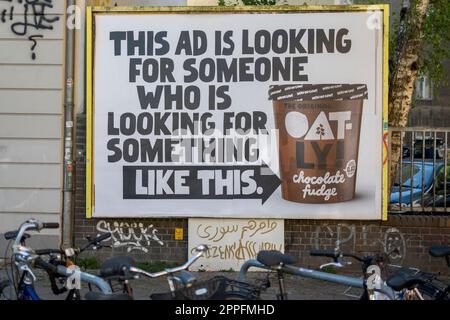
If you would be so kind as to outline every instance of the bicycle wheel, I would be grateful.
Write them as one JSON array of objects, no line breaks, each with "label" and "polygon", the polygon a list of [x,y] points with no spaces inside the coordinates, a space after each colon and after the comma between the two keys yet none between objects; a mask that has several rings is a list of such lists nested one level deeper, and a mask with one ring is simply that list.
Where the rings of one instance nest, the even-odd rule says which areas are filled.
[{"label": "bicycle wheel", "polygon": [[17,300],[16,292],[14,287],[11,283],[9,279],[4,279],[0,280],[0,300]]}]

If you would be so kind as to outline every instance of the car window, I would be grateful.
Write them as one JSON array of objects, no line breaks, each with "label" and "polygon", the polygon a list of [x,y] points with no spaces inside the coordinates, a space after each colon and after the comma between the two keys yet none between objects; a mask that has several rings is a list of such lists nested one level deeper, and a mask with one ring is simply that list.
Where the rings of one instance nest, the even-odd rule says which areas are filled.
[{"label": "car window", "polygon": [[420,172],[421,170],[420,166],[416,165],[412,166],[411,164],[403,164],[401,172],[401,176],[402,180],[400,183],[400,169],[397,175],[396,185],[401,185],[406,187],[410,187],[411,185],[411,170],[413,170],[412,174],[414,182],[416,185],[416,181],[420,181],[421,184],[421,176]]},{"label": "car window", "polygon": [[[416,163],[412,166],[413,165],[409,164],[403,164],[402,171],[402,181],[401,185],[404,187],[411,187],[411,175],[413,178],[413,188],[422,188],[422,163]],[[433,183],[433,166],[428,165],[424,165],[424,180],[423,178],[424,189],[427,189],[431,187]],[[398,173],[396,184],[397,186],[400,185],[400,176]],[[412,173],[410,172],[412,168]]]}]

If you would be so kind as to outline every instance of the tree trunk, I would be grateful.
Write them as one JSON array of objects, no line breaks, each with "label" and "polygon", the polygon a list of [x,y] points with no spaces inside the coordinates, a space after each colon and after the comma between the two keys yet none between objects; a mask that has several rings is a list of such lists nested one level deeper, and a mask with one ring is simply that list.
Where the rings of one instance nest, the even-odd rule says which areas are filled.
[{"label": "tree trunk", "polygon": [[[389,126],[392,128],[402,128],[407,125],[408,115],[411,108],[411,104],[414,91],[414,84],[418,73],[420,52],[422,48],[421,41],[422,30],[425,17],[430,0],[414,0],[404,16],[404,21],[401,21],[398,35],[397,35],[395,52],[392,67],[389,88]],[[391,135],[391,154],[389,191],[391,190],[396,178],[399,159],[401,152],[401,134],[398,132]]]}]

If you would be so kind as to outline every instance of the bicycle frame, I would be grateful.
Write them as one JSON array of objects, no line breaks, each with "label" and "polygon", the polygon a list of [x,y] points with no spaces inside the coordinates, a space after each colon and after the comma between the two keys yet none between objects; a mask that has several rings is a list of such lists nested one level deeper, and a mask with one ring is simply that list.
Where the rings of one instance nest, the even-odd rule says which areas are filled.
[{"label": "bicycle frame", "polygon": [[[250,259],[243,264],[240,270],[239,280],[245,282],[248,270],[252,267],[294,275],[302,277],[331,282],[354,287],[366,290],[364,279],[333,274],[300,267],[296,267],[291,265],[281,265],[273,268],[265,265],[254,259]],[[381,283],[381,287],[375,290],[386,295],[389,299],[394,300],[395,298],[395,291],[383,283]],[[280,292],[281,297],[285,297],[285,292]],[[285,291],[281,286],[280,291]]]},{"label": "bicycle frame", "polygon": [[9,296],[11,300],[42,300],[39,296],[34,287],[34,281],[32,276],[27,270],[17,271],[18,273],[17,284],[14,279],[14,275],[16,271],[12,270],[11,276],[7,269],[8,279],[8,285],[2,288],[4,294],[9,291],[9,295],[5,296],[5,298]]},{"label": "bicycle frame", "polygon": [[32,300],[34,301],[41,300],[39,296],[35,290],[33,285],[31,284],[26,284],[24,283],[20,285],[21,295],[21,300]]}]

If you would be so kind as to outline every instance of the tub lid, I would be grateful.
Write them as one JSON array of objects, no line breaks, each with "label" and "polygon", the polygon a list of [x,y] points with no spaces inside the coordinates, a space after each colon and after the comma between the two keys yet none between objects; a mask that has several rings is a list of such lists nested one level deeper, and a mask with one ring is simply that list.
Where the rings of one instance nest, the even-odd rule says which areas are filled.
[{"label": "tub lid", "polygon": [[308,100],[345,100],[366,99],[368,98],[367,85],[363,84],[294,84],[292,85],[272,85],[269,89],[269,99],[278,101],[289,100],[301,101]]}]

